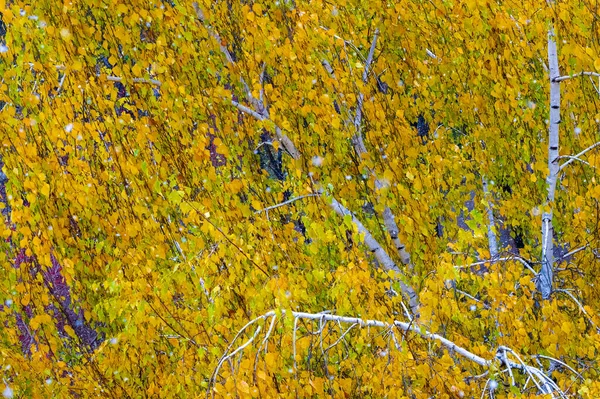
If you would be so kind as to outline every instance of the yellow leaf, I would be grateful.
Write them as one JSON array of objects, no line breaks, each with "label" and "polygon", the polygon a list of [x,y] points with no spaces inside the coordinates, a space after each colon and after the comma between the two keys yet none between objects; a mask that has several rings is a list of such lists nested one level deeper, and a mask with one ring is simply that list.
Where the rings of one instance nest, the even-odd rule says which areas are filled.
[{"label": "yellow leaf", "polygon": [[339,129],[340,125],[340,119],[336,116],[335,115],[332,119],[331,123],[333,128],[335,129]]},{"label": "yellow leaf", "polygon": [[37,330],[39,327],[41,321],[39,316],[36,316],[32,318],[29,323],[29,328],[30,326],[31,330]]},{"label": "yellow leaf", "polygon": [[142,73],[142,68],[141,68],[139,63],[136,63],[131,69],[133,74],[137,77],[141,77]]},{"label": "yellow leaf", "polygon": [[533,174],[531,174],[530,177],[530,181],[534,183],[537,181],[537,177]]},{"label": "yellow leaf", "polygon": [[265,357],[265,361],[268,367],[270,368],[274,368],[276,365],[276,359],[277,355],[273,353],[267,353]]},{"label": "yellow leaf", "polygon": [[48,184],[44,184],[41,189],[40,191],[42,195],[46,196],[44,197],[49,197],[50,187],[50,185]]},{"label": "yellow leaf", "polygon": [[597,71],[600,71],[600,58],[599,58],[594,61],[594,66]]},{"label": "yellow leaf", "polygon": [[258,15],[261,15],[262,13],[262,8],[261,4],[255,3],[252,7],[253,12]]},{"label": "yellow leaf", "polygon": [[249,386],[247,382],[242,380],[243,381],[239,381],[238,386],[238,388],[242,393],[249,394],[250,391]]}]

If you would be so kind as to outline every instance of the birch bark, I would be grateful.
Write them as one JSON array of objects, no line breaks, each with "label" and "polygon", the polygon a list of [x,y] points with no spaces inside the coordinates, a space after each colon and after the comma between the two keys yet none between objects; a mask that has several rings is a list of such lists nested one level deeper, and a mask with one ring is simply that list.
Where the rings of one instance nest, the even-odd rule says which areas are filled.
[{"label": "birch bark", "polygon": [[554,260],[553,225],[553,210],[558,174],[560,169],[559,162],[559,134],[560,112],[560,82],[558,79],[560,75],[558,62],[556,38],[554,28],[550,27],[548,37],[548,56],[550,80],[550,117],[548,147],[548,175],[546,179],[547,191],[547,196],[542,217],[542,266],[536,282],[537,289],[541,294],[543,299],[549,299],[552,291]]}]

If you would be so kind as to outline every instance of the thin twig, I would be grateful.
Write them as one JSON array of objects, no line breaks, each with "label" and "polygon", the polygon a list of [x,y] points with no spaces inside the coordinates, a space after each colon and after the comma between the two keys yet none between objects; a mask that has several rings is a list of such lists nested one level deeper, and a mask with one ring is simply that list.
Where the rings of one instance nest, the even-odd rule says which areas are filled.
[{"label": "thin twig", "polygon": [[467,297],[476,302],[480,303],[483,307],[483,308],[488,310],[492,308],[491,307],[482,301],[469,294],[468,293],[463,291],[456,288],[452,288],[455,289],[453,290]]},{"label": "thin twig", "polygon": [[550,360],[561,365],[569,370],[583,381],[585,380],[583,376],[567,364],[557,359],[550,357],[542,355],[533,355],[534,358],[541,358]]},{"label": "thin twig", "polygon": [[592,318],[588,313],[583,306],[571,292],[567,290],[563,289],[555,289],[554,292],[564,293],[572,299],[578,307],[581,312],[585,315],[590,323],[595,328],[598,333],[600,333],[600,329],[594,322]]},{"label": "thin twig", "polygon": [[526,268],[532,272],[532,273],[537,274],[536,272],[530,265],[526,260],[519,256],[515,255],[510,257],[506,257],[495,259],[491,259],[477,262],[466,265],[462,265],[454,266],[454,268],[459,269],[463,269],[472,267],[489,263],[503,262],[508,261],[514,260],[518,261],[523,264]]},{"label": "thin twig", "polygon": [[207,396],[212,390],[210,389],[212,384],[213,386],[216,382],[216,380],[219,371],[222,365],[225,361],[230,359],[245,348],[252,343],[260,331],[262,326],[258,326],[254,333],[252,337],[248,339],[245,343],[240,346],[235,350],[232,353],[223,355],[218,363],[212,376],[209,382],[209,389],[207,391]]},{"label": "thin twig", "polygon": [[596,142],[579,153],[573,156],[569,156],[570,159],[563,164],[559,167],[559,172],[575,160],[578,160],[583,162],[585,162],[578,158],[583,155],[589,151],[600,145],[600,142]]},{"label": "thin twig", "polygon": [[[134,79],[130,79],[135,83],[145,83],[152,84],[157,86],[161,86],[162,82],[158,80],[154,79],[136,78],[132,78]],[[107,76],[106,77],[107,80],[113,82],[122,82],[124,78],[116,76],[109,76],[111,75]]]},{"label": "thin twig", "polygon": [[320,195],[318,194],[313,193],[311,194],[303,195],[298,197],[292,198],[288,200],[278,204],[267,207],[256,211],[253,213],[258,214],[263,212],[267,212],[274,209],[287,205],[296,201],[299,200],[310,197],[315,197]]}]

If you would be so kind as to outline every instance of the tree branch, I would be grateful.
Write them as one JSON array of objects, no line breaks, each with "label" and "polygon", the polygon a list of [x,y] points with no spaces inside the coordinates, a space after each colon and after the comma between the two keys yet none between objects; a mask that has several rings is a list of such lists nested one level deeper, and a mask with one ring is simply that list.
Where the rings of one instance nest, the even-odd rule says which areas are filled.
[{"label": "tree branch", "polygon": [[[324,355],[334,345],[342,341],[353,328],[380,328],[392,332],[396,328],[406,333],[413,333],[429,341],[437,342],[443,346],[450,352],[481,366],[487,368],[497,361],[503,362],[512,376],[512,370],[519,370],[529,378],[536,386],[541,394],[557,395],[562,398],[566,398],[565,394],[558,385],[539,368],[526,364],[517,353],[510,348],[503,346],[499,346],[493,358],[487,359],[476,354],[446,338],[439,334],[433,333],[413,322],[409,323],[395,320],[391,322],[358,318],[325,313],[293,312],[282,310],[277,312],[271,311],[257,317],[246,324],[235,336],[220,359],[215,370],[212,375],[207,392],[207,397],[214,393],[212,388],[215,384],[219,369],[225,360],[230,359],[245,348],[256,339],[261,327],[257,328],[249,339],[234,349],[236,342],[248,328],[248,327],[261,321],[271,319],[271,325],[275,323],[275,318],[289,314],[294,318],[293,336],[294,370],[296,372],[296,333],[298,320],[311,320],[319,323],[321,333],[327,322],[333,322],[339,325],[343,324],[350,325],[333,344],[323,351]],[[273,329],[268,329],[259,349],[260,350],[271,336]],[[578,376],[581,375],[567,365],[560,363]],[[326,355],[322,361],[327,362]],[[526,389],[526,384],[520,389]],[[323,344],[321,336],[321,345]]]},{"label": "tree branch", "polygon": [[582,72],[571,75],[567,75],[555,77],[550,81],[554,82],[560,82],[577,77],[582,76],[587,76],[600,77],[600,73],[583,71],[585,72]]},{"label": "tree branch", "polygon": [[[296,160],[300,158],[300,154],[296,147],[288,136],[284,134],[279,126],[275,125],[275,130],[278,141],[282,144],[282,146],[288,153],[292,158]],[[270,118],[244,105],[237,102],[238,101],[231,100],[232,105],[239,109],[241,111],[247,114],[252,116],[260,121],[266,120],[270,120]]]},{"label": "tree branch", "polygon": [[216,32],[208,25],[206,23],[203,11],[202,10],[197,2],[194,2],[193,5],[195,11],[198,19],[205,27],[209,33],[209,34],[219,45],[221,51],[225,56],[228,62],[233,65],[235,63],[231,54],[226,46],[222,45],[222,41],[220,37],[217,32]]},{"label": "tree branch", "polygon": [[[360,158],[363,154],[367,152],[362,137],[360,128],[362,123],[362,111],[364,99],[364,95],[361,90],[359,93],[356,108],[356,115],[354,120],[355,132],[355,136],[352,138],[356,151]],[[373,58],[379,33],[379,29],[376,29],[374,35],[368,56],[364,68],[362,79],[365,84],[367,83],[369,71]]]},{"label": "tree branch", "polygon": [[[395,220],[394,216],[389,207],[385,207],[382,217],[387,230],[393,242],[402,263],[408,266],[409,273],[413,271],[414,266],[411,261],[410,254],[406,251],[406,247],[399,238],[399,229]],[[362,119],[362,114],[361,110],[362,104],[362,100],[360,100],[361,106],[357,108],[358,127],[355,120],[355,134],[352,139],[355,151],[358,157],[367,152],[360,131],[360,126]],[[379,31],[376,30],[365,65],[365,70],[363,73],[363,82],[366,83],[368,79],[368,71],[373,60],[373,58]],[[322,60],[321,63],[332,78],[336,79],[333,68],[327,60]],[[369,172],[374,176],[376,189],[381,189],[385,186],[377,177],[373,171]],[[364,95],[359,93],[359,99]]]},{"label": "tree branch", "polygon": [[[162,82],[158,80],[154,79],[136,78],[134,78],[131,80],[135,83],[146,83],[158,86],[162,86]],[[106,76],[107,81],[118,82],[122,82],[123,78],[122,77],[114,76]]]},{"label": "tree branch", "polygon": [[255,118],[260,121],[267,120],[268,118],[256,111],[244,105],[237,102],[238,101],[231,100],[231,104],[243,112],[254,117]]},{"label": "tree branch", "polygon": [[488,244],[491,258],[495,258],[498,254],[498,246],[494,230],[495,223],[491,203],[488,199],[489,195],[488,182],[486,178],[482,176],[482,183],[484,195],[488,203],[487,209],[488,223]]},{"label": "tree branch", "polygon": [[463,265],[453,266],[457,269],[461,269],[468,268],[485,264],[490,263],[492,264],[497,262],[501,262],[515,260],[521,263],[521,264],[535,275],[538,274],[530,265],[527,261],[522,258],[518,256],[513,256],[511,257],[506,257],[495,259],[486,260],[473,263],[467,265]]},{"label": "tree branch", "polygon": [[571,163],[576,160],[586,163],[588,163],[580,159],[581,156],[593,149],[599,146],[600,146],[600,142],[597,142],[590,146],[585,149],[579,153],[573,156],[559,156],[558,159],[565,158],[563,157],[567,157],[570,159],[567,161],[559,167],[559,171],[562,171],[565,167]]},{"label": "tree branch", "polygon": [[[385,271],[393,271],[403,276],[404,276],[400,269],[373,236],[356,217],[356,216],[334,198],[331,198],[330,206],[340,217],[350,216],[353,223],[356,227],[359,233],[364,234],[364,242],[367,247],[379,262]],[[414,289],[401,280],[400,281],[401,291],[409,298],[409,305],[413,313],[417,316],[419,307],[417,294]]]},{"label": "tree branch", "polygon": [[254,213],[257,214],[281,207],[292,203],[299,200],[306,198],[319,196],[319,194],[312,193],[312,194],[303,195],[298,197],[292,198],[288,200],[278,204],[274,205],[255,211]]},{"label": "tree branch", "polygon": [[585,309],[584,307],[571,292],[565,289],[556,289],[555,292],[559,293],[563,293],[570,297],[570,298],[578,307],[579,311],[583,313],[587,318],[590,323],[596,330],[596,332],[600,334],[600,327],[594,322],[592,318]]}]

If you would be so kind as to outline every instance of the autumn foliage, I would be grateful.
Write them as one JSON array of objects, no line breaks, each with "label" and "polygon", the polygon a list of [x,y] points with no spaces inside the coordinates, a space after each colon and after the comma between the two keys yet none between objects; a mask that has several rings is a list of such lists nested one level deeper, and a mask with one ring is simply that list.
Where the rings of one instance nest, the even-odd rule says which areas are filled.
[{"label": "autumn foliage", "polygon": [[353,0],[207,1],[0,1],[0,202],[3,218],[0,247],[0,387],[5,397],[59,398],[113,397],[391,397],[396,398],[547,397],[600,398],[600,235],[600,53],[597,4],[592,1],[369,1]]}]

